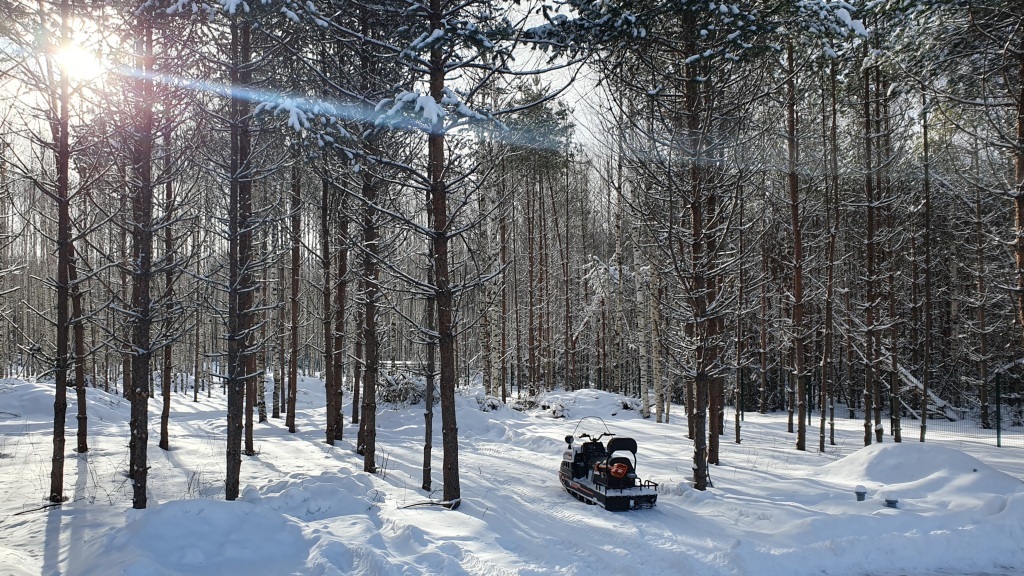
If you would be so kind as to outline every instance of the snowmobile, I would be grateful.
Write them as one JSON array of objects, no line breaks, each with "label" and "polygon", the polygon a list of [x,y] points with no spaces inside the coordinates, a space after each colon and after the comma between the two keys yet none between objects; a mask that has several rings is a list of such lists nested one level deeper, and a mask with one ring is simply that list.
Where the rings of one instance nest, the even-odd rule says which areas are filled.
[{"label": "snowmobile", "polygon": [[[601,506],[610,511],[622,511],[652,508],[656,502],[658,484],[649,480],[642,480],[635,474],[637,443],[633,438],[617,437],[609,431],[603,421],[597,418],[605,428],[605,432],[596,435],[589,433],[576,434],[584,420],[579,422],[573,433],[564,437],[568,447],[563,454],[559,475],[560,482],[567,491],[580,501]],[[601,440],[606,437],[610,437],[606,446]],[[577,445],[572,444],[577,437],[582,442]]]}]

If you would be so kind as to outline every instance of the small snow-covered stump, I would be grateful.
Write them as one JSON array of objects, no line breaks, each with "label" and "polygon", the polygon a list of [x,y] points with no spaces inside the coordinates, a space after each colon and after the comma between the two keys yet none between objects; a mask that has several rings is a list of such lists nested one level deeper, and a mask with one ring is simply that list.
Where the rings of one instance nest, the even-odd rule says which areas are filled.
[{"label": "small snow-covered stump", "polygon": [[879,492],[879,496],[883,499],[885,507],[892,508],[898,508],[898,497],[894,493],[887,491],[883,492]]},{"label": "small snow-covered stump", "polygon": [[856,496],[856,501],[865,501],[867,492],[867,490],[863,485],[858,485],[854,487],[854,492]]}]

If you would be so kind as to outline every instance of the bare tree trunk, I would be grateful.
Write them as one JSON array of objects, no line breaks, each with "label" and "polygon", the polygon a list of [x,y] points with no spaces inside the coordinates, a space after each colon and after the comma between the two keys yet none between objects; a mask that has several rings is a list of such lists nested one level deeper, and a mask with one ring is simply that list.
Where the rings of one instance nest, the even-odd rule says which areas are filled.
[{"label": "bare tree trunk", "polygon": [[[278,322],[277,329],[278,347],[277,361],[274,371],[274,387],[272,395],[272,418],[280,418],[282,409],[287,413],[287,396],[285,388],[287,377],[285,372],[287,363],[286,342],[288,330],[286,304],[285,267],[284,263],[283,250],[285,233],[282,231],[275,235],[275,251],[279,252],[277,269],[278,273],[276,284],[277,290],[276,302],[278,306]],[[282,230],[281,227],[274,230]]]},{"label": "bare tree trunk", "polygon": [[227,465],[225,481],[225,500],[232,501],[238,497],[239,491],[243,434],[245,426],[244,415],[252,410],[246,410],[245,399],[252,396],[251,351],[252,339],[251,335],[253,299],[252,280],[253,257],[251,220],[252,214],[252,159],[249,128],[250,102],[242,93],[251,84],[251,25],[246,16],[233,15],[231,25],[231,71],[232,96],[230,114],[231,135],[229,229],[229,251],[227,361]]},{"label": "bare tree trunk", "polygon": [[616,248],[612,260],[616,268],[615,273],[615,280],[611,281],[612,291],[611,335],[612,365],[614,373],[614,379],[611,389],[626,396],[624,372],[624,365],[626,360],[623,342],[623,331],[622,327],[624,316],[623,307],[624,292],[623,255],[623,236],[622,229],[624,206],[624,199],[622,195],[623,176],[622,156],[619,155],[617,165],[617,178],[613,178],[616,204],[616,209],[613,234]]},{"label": "bare tree trunk", "polygon": [[796,109],[796,73],[792,42],[787,47],[788,76],[787,81],[787,119],[788,183],[793,243],[793,300],[792,315],[794,346],[794,377],[796,381],[797,425],[796,450],[806,450],[806,427],[807,413],[806,396],[807,378],[804,365],[805,360],[803,314],[804,310],[803,293],[803,254],[799,191],[799,178],[797,172],[799,157],[797,134],[798,129]]},{"label": "bare tree trunk", "polygon": [[[480,319],[480,339],[482,366],[481,374],[484,393],[489,396],[494,396],[496,391],[496,385],[494,361],[493,336],[495,329],[493,325],[494,293],[494,282],[490,282],[484,289],[484,296],[478,300],[478,315]],[[489,199],[487,193],[481,193],[478,198],[478,210],[480,222],[480,231],[477,236],[477,247],[482,257],[483,262],[490,266],[492,259],[492,253],[490,229],[491,215],[488,203]]]},{"label": "bare tree trunk", "polygon": [[928,396],[931,371],[933,335],[932,300],[932,264],[930,251],[931,245],[931,217],[930,168],[928,124],[928,109],[926,97],[922,94],[922,135],[923,173],[923,190],[924,198],[922,206],[922,211],[924,215],[924,320],[925,328],[924,332],[923,369],[921,375],[922,388],[921,401],[920,442],[925,442],[928,413]]},{"label": "bare tree trunk", "polygon": [[[758,385],[759,391],[758,412],[765,415],[768,409],[767,402],[767,370],[768,366],[767,357],[768,333],[767,327],[768,321],[768,309],[767,282],[763,279],[761,282],[759,303],[760,309],[759,354],[760,365]],[[761,254],[761,268],[762,278],[766,278],[768,273],[767,250],[762,243]]]},{"label": "bare tree trunk", "polygon": [[251,376],[255,373],[255,362],[256,358],[254,354],[250,354],[246,359],[245,373],[247,377],[245,382],[244,391],[245,396],[244,409],[244,447],[242,453],[247,456],[255,456],[254,439],[254,412],[256,388],[256,379]]},{"label": "bare tree trunk", "polygon": [[377,201],[377,190],[371,176],[365,168],[362,172],[362,194],[365,204],[363,215],[363,278],[364,316],[363,339],[364,363],[362,412],[360,424],[362,432],[360,445],[364,459],[364,472],[376,473],[375,451],[376,445],[376,387],[379,371],[380,357],[380,349],[377,331],[377,309],[380,290],[378,283],[378,269],[376,259],[379,252],[379,234],[374,206]]},{"label": "bare tree trunk", "polygon": [[[445,178],[445,136],[440,118],[434,123],[428,136],[428,170],[431,198],[431,210],[430,227],[433,234],[435,290],[437,311],[437,327],[440,368],[440,393],[442,421],[443,475],[443,498],[451,509],[457,508],[461,500],[458,451],[458,431],[455,406],[455,328],[453,320],[454,303],[449,270],[449,243],[447,189]],[[443,99],[445,86],[445,59],[441,46],[436,46],[430,50],[429,73],[429,85],[430,95],[438,104]],[[428,13],[431,27],[436,30],[443,29],[441,0],[430,0]]]},{"label": "bare tree trunk", "polygon": [[873,395],[875,384],[876,357],[875,308],[876,293],[875,282],[875,253],[876,249],[875,230],[875,215],[874,170],[872,166],[873,153],[872,149],[873,131],[871,104],[871,83],[870,70],[865,70],[863,81],[863,97],[865,155],[866,235],[866,276],[865,325],[865,351],[867,358],[865,369],[865,379],[863,399],[864,403],[864,445],[872,444],[872,419]]},{"label": "bare tree trunk", "polygon": [[667,422],[666,415],[666,408],[671,399],[671,395],[666,393],[666,386],[663,380],[661,352],[662,342],[662,320],[659,299],[661,291],[659,275],[656,270],[652,270],[650,297],[648,302],[651,325],[651,349],[652,375],[654,382],[654,392],[656,408],[655,415],[657,423]]},{"label": "bare tree trunk", "polygon": [[[436,298],[432,292],[427,295],[425,305],[426,351],[426,386],[424,420],[425,426],[425,435],[423,453],[422,482],[421,488],[427,492],[431,492],[432,480],[433,412],[436,365],[435,361],[436,351],[436,342],[432,336],[436,331]],[[431,240],[427,246],[428,260],[429,264],[426,271],[428,286],[434,286],[434,246]],[[430,192],[427,192],[427,205],[430,206]]]},{"label": "bare tree trunk", "polygon": [[[164,237],[165,265],[167,269],[165,273],[165,335],[169,337],[173,320],[174,299],[174,251],[171,221],[174,211],[173,183],[168,177],[170,170],[170,155],[171,133],[169,126],[165,128],[163,141],[165,160],[164,168],[165,172],[164,177],[168,179],[164,184],[164,197],[167,211],[164,224]],[[162,404],[160,424],[160,434],[159,447],[164,450],[169,450],[169,434],[168,430],[171,400],[170,389],[172,374],[173,347],[169,342],[163,350],[162,377]]]},{"label": "bare tree trunk", "polygon": [[[567,160],[564,203],[565,215],[564,240],[559,234],[559,226],[558,213],[553,185],[551,189],[551,196],[552,212],[554,219],[556,236],[559,240],[563,289],[563,356],[564,386],[566,390],[574,390],[578,388],[575,382],[572,330],[572,312],[570,292],[570,189],[569,176],[570,172]],[[567,149],[566,153],[568,161],[569,153]]]},{"label": "bare tree trunk", "polygon": [[342,440],[344,424],[343,403],[343,385],[345,369],[345,343],[347,307],[348,265],[349,218],[345,209],[346,200],[347,196],[342,196],[340,212],[340,221],[338,230],[337,279],[335,290],[335,305],[334,350],[333,367],[336,386],[336,417],[337,422],[335,440]]},{"label": "bare tree trunk", "polygon": [[[69,271],[71,260],[71,222],[69,204],[69,178],[70,156],[69,115],[70,92],[67,75],[61,72],[57,98],[56,118],[50,117],[51,129],[56,150],[57,185],[52,196],[58,211],[56,294],[56,339],[54,416],[49,501],[53,503],[64,502],[65,424],[67,408],[67,377],[69,354]],[[61,42],[68,42],[70,37],[70,0],[60,0]]]},{"label": "bare tree trunk", "polygon": [[332,284],[330,244],[329,212],[330,208],[330,184],[327,178],[323,176],[320,209],[320,233],[321,253],[320,257],[323,274],[323,283],[321,289],[323,312],[321,320],[324,342],[324,366],[326,417],[325,435],[327,444],[333,446],[338,434],[340,409],[339,402],[340,383],[335,378],[334,362],[333,305],[334,288]]},{"label": "bare tree trunk", "polygon": [[290,433],[294,433],[296,429],[295,414],[297,399],[298,375],[297,367],[298,363],[299,339],[299,306],[301,266],[301,170],[296,157],[291,169],[290,223],[291,227],[290,235],[291,251],[290,290],[289,300],[290,318],[290,342],[289,351],[286,425]]},{"label": "bare tree trunk", "polygon": [[538,393],[537,385],[538,375],[536,352],[539,347],[537,333],[537,296],[539,292],[539,271],[537,241],[537,226],[535,222],[535,217],[538,211],[534,206],[534,185],[532,181],[526,195],[527,211],[526,217],[527,235],[527,261],[528,267],[527,278],[528,282],[527,305],[528,310],[527,319],[527,352],[528,394],[534,398]]},{"label": "bare tree trunk", "polygon": [[[741,444],[741,424],[745,408],[744,404],[743,383],[744,357],[746,346],[746,339],[743,320],[745,303],[746,277],[744,273],[744,266],[740,266],[737,274],[738,278],[737,285],[737,309],[735,331],[735,378],[734,401],[735,405],[734,418],[735,444]],[[738,253],[741,257],[745,254],[744,229],[743,225],[744,211],[744,193],[741,187],[739,191],[739,206],[737,213],[739,220],[737,224],[738,236]]]},{"label": "bare tree trunk", "polygon": [[[270,266],[268,262],[266,266],[261,264],[261,276],[258,282],[260,298],[257,308],[261,310],[259,319],[260,331],[258,342],[260,350],[252,352],[253,364],[252,374],[256,391],[255,400],[259,423],[267,423],[266,388],[267,377],[272,347],[268,347],[267,328],[270,323],[270,313],[267,306],[269,299]],[[266,237],[264,234],[258,248],[260,263],[264,262],[268,254]],[[255,316],[253,322],[257,322]]]},{"label": "bare tree trunk", "polygon": [[1018,54],[1018,85],[1021,92],[1016,100],[1016,140],[1018,144],[1014,151],[1015,177],[1015,186],[1013,194],[1014,213],[1015,239],[1013,243],[1016,268],[1016,286],[1015,295],[1018,321],[1024,329],[1024,148],[1021,144],[1024,140],[1024,58]]},{"label": "bare tree trunk", "polygon": [[86,358],[84,328],[84,316],[82,304],[82,297],[77,270],[78,255],[73,245],[69,248],[73,254],[69,262],[69,276],[74,335],[76,401],[77,405],[77,440],[76,453],[84,453],[88,451],[88,425],[85,374],[85,366]]},{"label": "bare tree trunk", "polygon": [[193,361],[193,402],[198,402],[198,398],[200,381],[200,359],[201,355],[200,338],[200,313],[197,307],[195,318],[195,328],[194,339],[195,347]]},{"label": "bare tree trunk", "polygon": [[[132,217],[131,228],[132,262],[130,268],[132,279],[131,318],[131,408],[130,475],[133,485],[133,508],[142,509],[146,507],[147,497],[148,400],[150,395],[151,329],[154,312],[151,297],[152,254],[153,246],[153,184],[152,173],[153,137],[153,85],[149,75],[145,74],[134,80],[137,95],[142,103],[138,125],[131,136],[131,162],[134,179],[131,202]],[[139,35],[136,39],[136,60],[139,69],[150,73],[153,68],[153,43],[151,21],[143,14],[139,19]]]},{"label": "bare tree trunk", "polygon": [[353,391],[352,422],[359,425],[357,433],[357,451],[360,451],[363,441],[363,435],[364,431],[361,420],[362,404],[361,400],[362,378],[362,371],[364,363],[363,342],[363,338],[362,334],[364,322],[362,309],[358,314],[356,322],[357,330],[358,334],[356,338],[353,365]]}]

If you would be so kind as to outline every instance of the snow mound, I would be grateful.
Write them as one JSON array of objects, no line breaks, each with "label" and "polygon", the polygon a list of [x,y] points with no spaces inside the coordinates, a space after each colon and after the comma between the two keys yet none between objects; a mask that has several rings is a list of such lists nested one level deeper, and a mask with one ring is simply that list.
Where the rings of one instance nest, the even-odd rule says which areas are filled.
[{"label": "snow mound", "polygon": [[[53,422],[52,400],[53,396],[53,386],[41,383],[7,379],[1,379],[0,384],[0,421],[15,419],[30,421]],[[50,399],[48,404],[46,399]]]},{"label": "snow mound", "polygon": [[1024,491],[1024,482],[989,466],[964,452],[933,444],[921,443],[887,443],[867,446],[852,454],[812,472],[812,476],[839,484],[863,485],[871,495],[882,498],[894,498],[902,500],[928,499],[931,507],[942,507],[952,510],[1001,506],[1007,495]]},{"label": "snow mound", "polygon": [[233,574],[284,573],[305,562],[312,544],[304,539],[300,524],[267,507],[247,502],[229,502],[206,499],[170,501],[141,511],[127,511],[125,524],[108,532],[102,540],[96,554],[88,555],[99,565],[82,567],[81,574],[98,573],[137,575],[187,574],[192,572]]},{"label": "snow mound", "polygon": [[548,415],[555,418],[578,419],[590,416],[596,416],[605,418],[631,419],[640,417],[640,410],[641,406],[638,400],[624,397],[618,394],[588,388],[575,391],[555,391],[544,394],[538,400],[539,415]]}]

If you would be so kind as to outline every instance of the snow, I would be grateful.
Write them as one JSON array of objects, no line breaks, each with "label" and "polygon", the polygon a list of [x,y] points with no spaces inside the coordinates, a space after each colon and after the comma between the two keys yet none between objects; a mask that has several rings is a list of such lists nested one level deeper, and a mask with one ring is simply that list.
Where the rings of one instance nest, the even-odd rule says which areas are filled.
[{"label": "snow", "polygon": [[[463,389],[458,396],[462,503],[456,511],[416,504],[441,497],[421,490],[423,407],[378,406],[378,474],[362,473],[362,457],[353,453],[354,428],[346,417],[345,438],[332,447],[323,442],[323,381],[305,377],[301,380],[296,434],[289,434],[280,419],[256,426],[256,455],[242,458],[243,489],[239,501],[223,501],[225,405],[219,390],[192,403],[191,392],[173,395],[170,452],[157,449],[159,398],[151,402],[149,509],[131,510],[131,488],[126,478],[129,404],[118,396],[89,388],[90,451],[84,455],[72,453],[76,410],[73,393],[69,398],[65,491],[70,500],[59,508],[41,509],[49,485],[53,384],[13,380],[0,383],[0,574],[125,574],[130,576],[253,574],[642,575],[834,575],[1015,574],[1024,563],[1024,464],[1017,450],[961,441],[930,423],[930,442],[883,443],[861,448],[862,420],[837,420],[837,443],[824,453],[795,451],[783,414],[745,414],[742,444],[734,444],[731,412],[722,438],[722,464],[710,470],[714,487],[702,493],[692,488],[684,407],[673,405],[671,425],[640,418],[634,401],[596,390],[548,393],[527,413],[506,407],[481,412],[480,389]],[[638,440],[638,476],[660,483],[658,503],[652,510],[613,513],[576,501],[559,486],[557,472],[565,437],[586,416],[599,416],[613,432]],[[440,419],[435,417],[434,486],[440,487]],[[859,487],[868,494],[859,503],[854,492]],[[885,498],[898,499],[895,509],[885,506]],[[817,444],[815,426],[808,444]]]},{"label": "snow", "polygon": [[868,32],[862,21],[854,19],[846,8],[835,8],[835,15],[849,28],[854,31],[857,35],[865,38],[868,37]]}]

